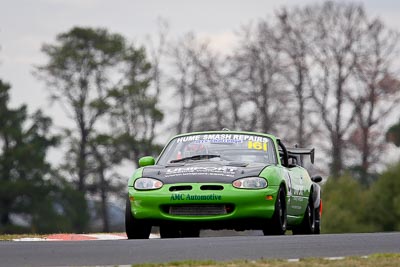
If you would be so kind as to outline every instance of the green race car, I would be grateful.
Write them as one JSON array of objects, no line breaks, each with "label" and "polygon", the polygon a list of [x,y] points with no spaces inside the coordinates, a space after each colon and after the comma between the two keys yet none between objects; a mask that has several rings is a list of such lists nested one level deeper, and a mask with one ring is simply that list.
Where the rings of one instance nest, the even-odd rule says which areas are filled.
[{"label": "green race car", "polygon": [[316,184],[322,180],[321,176],[310,177],[302,162],[303,155],[309,155],[314,162],[314,149],[286,148],[280,140],[272,135],[252,132],[230,131],[212,131],[191,133],[179,135],[170,140],[156,161],[153,157],[144,157],[139,160],[139,168],[129,180],[125,222],[128,239],[144,239],[149,238],[152,226],[160,226],[160,238],[198,237],[201,229],[228,229],[241,230],[260,229],[266,235],[283,235],[287,229],[292,230],[293,234],[320,234],[322,206],[320,185]]}]

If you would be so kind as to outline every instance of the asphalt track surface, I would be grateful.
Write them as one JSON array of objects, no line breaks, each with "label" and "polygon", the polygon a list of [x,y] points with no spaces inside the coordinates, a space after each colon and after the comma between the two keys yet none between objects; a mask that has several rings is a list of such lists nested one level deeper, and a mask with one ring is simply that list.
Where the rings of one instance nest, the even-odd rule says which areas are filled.
[{"label": "asphalt track surface", "polygon": [[127,240],[92,241],[26,242],[0,242],[0,266],[72,266],[121,265],[143,263],[159,263],[192,259],[197,260],[213,260],[222,261],[238,259],[253,259],[268,258],[293,259],[311,257],[326,257],[363,256],[375,253],[400,253],[400,233],[375,233],[373,234],[350,234],[330,235],[296,236],[289,235],[283,236],[240,236],[173,239]]}]

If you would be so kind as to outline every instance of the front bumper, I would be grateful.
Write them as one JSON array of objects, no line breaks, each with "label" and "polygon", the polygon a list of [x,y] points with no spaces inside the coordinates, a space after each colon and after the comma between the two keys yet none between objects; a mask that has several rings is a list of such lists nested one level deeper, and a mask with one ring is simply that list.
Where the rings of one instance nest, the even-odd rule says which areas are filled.
[{"label": "front bumper", "polygon": [[[160,224],[164,222],[199,223],[234,221],[241,221],[245,222],[248,219],[254,221],[264,221],[273,217],[275,202],[279,187],[277,186],[270,186],[264,189],[239,189],[235,188],[230,184],[190,183],[190,184],[183,183],[181,184],[168,184],[157,190],[143,191],[136,190],[132,187],[129,187],[129,196],[131,203],[131,211],[133,216],[138,219],[153,221],[153,225]],[[191,211],[203,208],[213,210],[212,212],[202,211],[195,215],[188,213],[184,213],[188,210]],[[217,212],[219,211],[222,206],[225,212]],[[179,209],[181,212],[174,212]]]}]

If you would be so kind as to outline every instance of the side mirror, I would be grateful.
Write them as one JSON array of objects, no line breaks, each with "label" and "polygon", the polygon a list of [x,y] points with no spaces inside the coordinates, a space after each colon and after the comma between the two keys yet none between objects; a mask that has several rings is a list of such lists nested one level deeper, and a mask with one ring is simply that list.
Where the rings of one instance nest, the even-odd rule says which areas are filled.
[{"label": "side mirror", "polygon": [[155,159],[151,156],[145,156],[147,157],[143,157],[139,159],[139,167],[143,167],[153,165],[155,164]]},{"label": "side mirror", "polygon": [[311,177],[311,180],[316,183],[318,183],[322,181],[322,177],[318,175]]}]

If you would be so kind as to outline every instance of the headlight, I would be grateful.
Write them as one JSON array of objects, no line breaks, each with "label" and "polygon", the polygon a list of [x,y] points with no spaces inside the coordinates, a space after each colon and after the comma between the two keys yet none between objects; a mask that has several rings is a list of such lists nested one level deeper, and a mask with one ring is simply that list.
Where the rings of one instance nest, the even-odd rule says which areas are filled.
[{"label": "headlight", "polygon": [[236,188],[245,189],[259,189],[266,188],[268,184],[266,179],[261,178],[257,177],[247,177],[249,178],[244,178],[236,180],[231,184]]},{"label": "headlight", "polygon": [[152,190],[161,188],[163,185],[164,184],[160,181],[156,179],[148,178],[140,178],[136,180],[134,184],[134,188],[138,190]]}]

